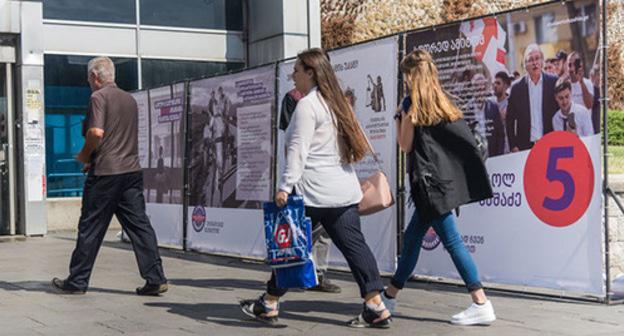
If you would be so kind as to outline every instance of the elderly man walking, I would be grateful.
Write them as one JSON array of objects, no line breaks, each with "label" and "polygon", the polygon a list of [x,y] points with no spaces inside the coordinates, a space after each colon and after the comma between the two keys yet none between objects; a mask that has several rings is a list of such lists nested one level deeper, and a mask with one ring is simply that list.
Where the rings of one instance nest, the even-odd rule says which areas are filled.
[{"label": "elderly man walking", "polygon": [[84,164],[84,169],[88,174],[84,187],[81,214],[79,222],[77,242],[71,258],[68,278],[64,280],[57,278],[52,279],[52,286],[58,291],[65,294],[82,294],[87,291],[89,280],[97,254],[113,215],[116,215],[119,221],[131,240],[141,275],[147,281],[144,286],[136,289],[137,295],[157,295],[164,292],[168,289],[157,244],[156,235],[145,212],[145,203],[143,195],[143,177],[138,158],[138,117],[137,104],[131,95],[118,88],[115,83],[115,70],[113,62],[108,57],[97,57],[88,62],[88,81],[92,91],[87,114],[83,127],[84,145],[76,159]]}]

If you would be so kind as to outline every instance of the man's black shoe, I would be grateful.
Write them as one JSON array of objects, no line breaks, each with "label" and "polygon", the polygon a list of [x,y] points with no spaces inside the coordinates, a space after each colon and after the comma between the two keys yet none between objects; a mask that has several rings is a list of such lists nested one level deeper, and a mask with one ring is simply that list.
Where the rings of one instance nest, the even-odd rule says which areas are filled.
[{"label": "man's black shoe", "polygon": [[67,283],[67,281],[54,277],[56,278],[53,278],[51,283],[53,288],[58,292],[62,294],[85,294],[87,290],[83,290],[75,287]]},{"label": "man's black shoe", "polygon": [[337,285],[333,283],[328,279],[320,275],[319,280],[319,284],[316,286],[309,288],[308,289],[308,290],[313,291],[317,291],[329,293],[339,293],[341,292],[341,288]]},{"label": "man's black shoe", "polygon": [[157,296],[168,291],[168,285],[167,283],[161,284],[151,284],[147,283],[142,287],[138,287],[136,290],[137,295],[144,296]]}]

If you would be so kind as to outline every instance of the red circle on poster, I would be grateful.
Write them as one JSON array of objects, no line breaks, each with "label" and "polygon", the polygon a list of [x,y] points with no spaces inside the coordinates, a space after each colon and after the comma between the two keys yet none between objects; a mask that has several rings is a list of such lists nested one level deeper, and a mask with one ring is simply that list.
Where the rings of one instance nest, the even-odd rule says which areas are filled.
[{"label": "red circle on poster", "polygon": [[563,131],[556,131],[546,135],[536,143],[530,152],[524,168],[524,189],[527,201],[534,214],[546,224],[556,227],[566,227],[576,222],[586,211],[592,198],[594,187],[594,170],[590,155],[585,145],[577,135]]}]

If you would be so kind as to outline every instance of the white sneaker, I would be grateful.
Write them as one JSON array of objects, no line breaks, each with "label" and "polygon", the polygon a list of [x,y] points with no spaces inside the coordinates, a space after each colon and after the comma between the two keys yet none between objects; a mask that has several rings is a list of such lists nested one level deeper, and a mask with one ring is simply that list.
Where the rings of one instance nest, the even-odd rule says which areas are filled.
[{"label": "white sneaker", "polygon": [[489,325],[497,319],[496,318],[493,307],[490,300],[488,300],[482,305],[478,305],[474,303],[469,307],[465,310],[458,314],[452,316],[451,322],[452,324],[468,326],[466,325],[477,325],[475,324]]},{"label": "white sneaker", "polygon": [[395,311],[396,303],[396,298],[392,298],[386,297],[385,290],[380,293],[382,301],[387,309],[390,311],[391,315],[394,315]]}]

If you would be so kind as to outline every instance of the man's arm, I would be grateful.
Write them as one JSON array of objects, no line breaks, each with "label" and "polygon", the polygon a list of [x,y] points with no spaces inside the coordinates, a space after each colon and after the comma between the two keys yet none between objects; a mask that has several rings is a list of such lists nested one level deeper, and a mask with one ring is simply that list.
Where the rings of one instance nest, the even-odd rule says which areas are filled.
[{"label": "man's arm", "polygon": [[86,134],[85,143],[80,152],[76,155],[76,160],[84,164],[89,164],[91,156],[93,152],[98,146],[104,134],[104,130],[97,128],[89,128]]},{"label": "man's arm", "polygon": [[[87,165],[89,165],[92,154],[99,145],[100,141],[104,134],[104,126],[106,103],[104,99],[94,93],[91,97],[89,104],[89,108],[87,112],[87,122],[85,126],[86,131],[84,135],[85,139],[85,143],[80,151],[75,159]],[[84,168],[88,170],[89,166]]]},{"label": "man's arm", "polygon": [[[592,109],[594,99],[593,94],[586,85],[585,83],[585,79],[584,79],[581,74],[580,83],[579,81],[582,92],[583,98],[583,102],[586,108],[590,110]],[[592,90],[593,92],[593,87],[592,86]]]}]

